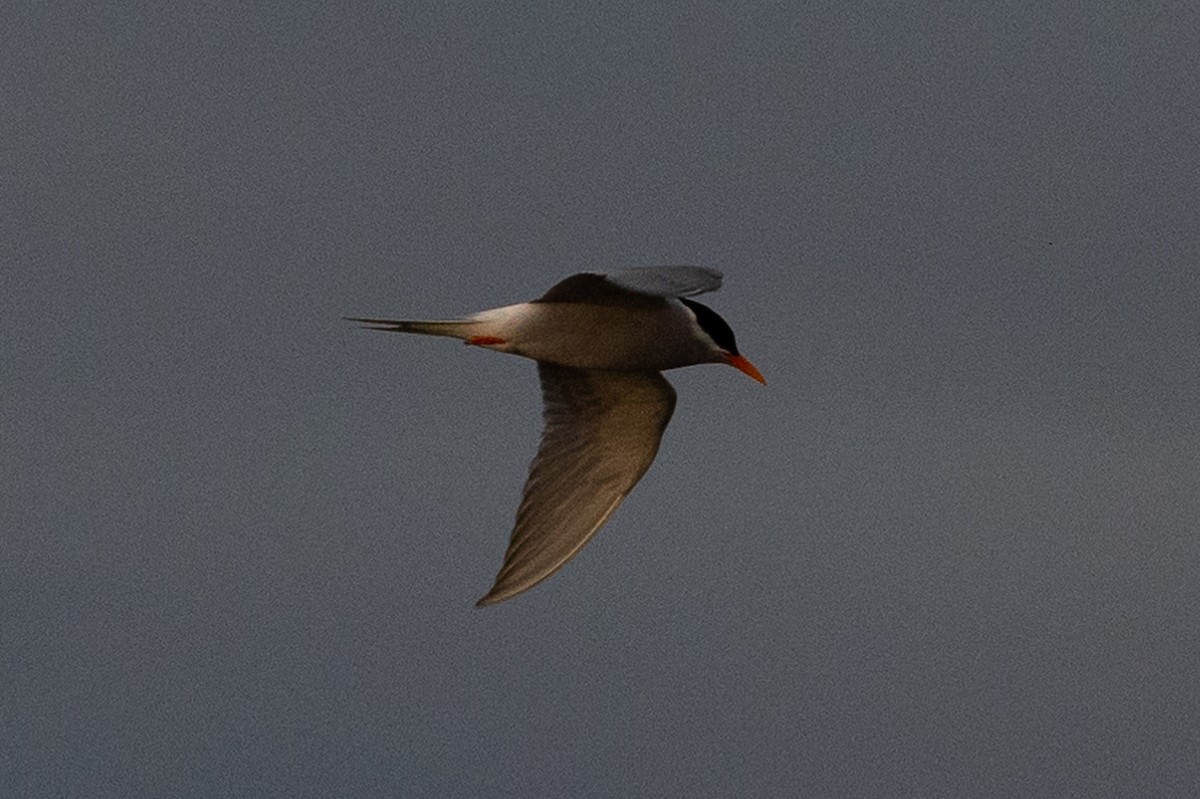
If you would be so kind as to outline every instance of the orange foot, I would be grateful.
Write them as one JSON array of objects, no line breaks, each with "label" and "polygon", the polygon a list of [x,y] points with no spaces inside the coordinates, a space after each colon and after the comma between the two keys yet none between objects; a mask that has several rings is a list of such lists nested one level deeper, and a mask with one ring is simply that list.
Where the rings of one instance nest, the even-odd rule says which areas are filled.
[{"label": "orange foot", "polygon": [[506,343],[503,338],[492,336],[473,336],[465,340],[466,345],[484,346],[499,345]]}]

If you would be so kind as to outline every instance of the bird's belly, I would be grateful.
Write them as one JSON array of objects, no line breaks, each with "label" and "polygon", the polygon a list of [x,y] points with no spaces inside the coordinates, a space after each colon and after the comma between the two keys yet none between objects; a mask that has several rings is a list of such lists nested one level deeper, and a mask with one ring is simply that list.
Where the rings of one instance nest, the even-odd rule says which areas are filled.
[{"label": "bird's belly", "polygon": [[708,361],[706,350],[697,347],[690,333],[691,322],[682,309],[647,310],[562,303],[547,303],[533,306],[534,312],[523,322],[519,336],[514,337],[510,351],[534,359],[577,368],[623,370],[663,370]]}]

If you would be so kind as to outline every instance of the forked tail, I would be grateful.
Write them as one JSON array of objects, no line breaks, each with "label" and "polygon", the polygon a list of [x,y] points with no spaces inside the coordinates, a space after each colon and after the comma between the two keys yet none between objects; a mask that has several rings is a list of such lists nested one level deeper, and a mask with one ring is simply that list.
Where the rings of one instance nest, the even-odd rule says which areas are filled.
[{"label": "forked tail", "polygon": [[438,321],[394,320],[371,318],[343,317],[348,321],[359,322],[364,328],[382,331],[452,337],[466,340],[471,338],[479,323],[475,320],[450,320]]}]

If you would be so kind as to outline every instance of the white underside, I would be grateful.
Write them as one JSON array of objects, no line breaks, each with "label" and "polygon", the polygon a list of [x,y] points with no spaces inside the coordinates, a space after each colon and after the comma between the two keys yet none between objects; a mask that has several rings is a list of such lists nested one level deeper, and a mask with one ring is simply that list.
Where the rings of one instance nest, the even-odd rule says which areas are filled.
[{"label": "white underside", "polygon": [[657,371],[701,363],[722,361],[721,353],[697,325],[691,312],[677,300],[669,299],[665,308],[652,309],[565,303],[525,303],[483,311],[471,317],[470,337],[495,337],[503,340],[503,344],[485,344],[488,348],[561,365],[587,369],[631,370]]}]

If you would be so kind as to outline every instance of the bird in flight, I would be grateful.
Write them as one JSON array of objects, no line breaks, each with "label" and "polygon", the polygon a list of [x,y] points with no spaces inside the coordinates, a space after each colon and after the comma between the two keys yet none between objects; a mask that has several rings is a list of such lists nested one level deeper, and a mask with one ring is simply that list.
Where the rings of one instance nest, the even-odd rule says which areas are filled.
[{"label": "bird in flight", "polygon": [[493,605],[521,594],[552,575],[579,552],[616,509],[651,465],[675,406],[676,393],[660,371],[697,364],[725,362],[765,385],[759,370],[739,352],[731,328],[716,312],[689,297],[719,289],[723,277],[717,270],[692,266],[667,266],[622,270],[610,274],[580,273],[564,279],[536,300],[483,311],[457,320],[423,321],[347,317],[373,330],[454,337],[468,344],[537,360],[544,405],[545,430],[530,469],[504,561],[490,591],[477,602],[477,606]]}]

